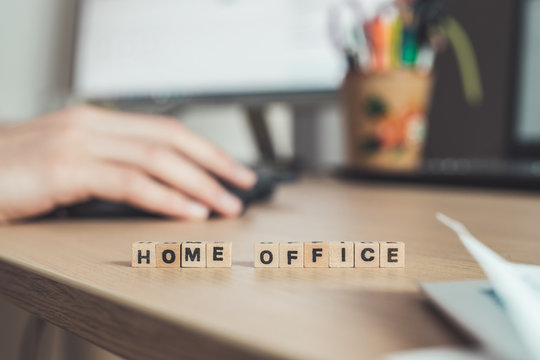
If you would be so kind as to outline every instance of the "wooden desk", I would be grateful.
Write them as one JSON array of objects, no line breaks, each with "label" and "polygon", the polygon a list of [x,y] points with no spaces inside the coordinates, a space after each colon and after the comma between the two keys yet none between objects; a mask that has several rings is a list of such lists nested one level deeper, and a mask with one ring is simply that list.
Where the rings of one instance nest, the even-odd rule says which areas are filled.
[{"label": "wooden desk", "polygon": [[[237,220],[217,220],[204,223],[186,223],[160,220],[100,221],[69,221],[30,223],[0,228],[0,291],[21,307],[106,349],[129,358],[298,358],[372,358],[391,351],[464,342],[463,337],[430,307],[416,285],[416,280],[425,281],[471,279],[484,277],[455,235],[435,220],[434,212],[441,211],[462,221],[486,244],[509,260],[540,264],[540,239],[538,234],[540,202],[539,195],[443,190],[352,184],[325,179],[309,179],[280,189],[273,203],[252,208],[245,217]],[[398,240],[406,242],[407,262],[405,269],[254,269],[253,264],[253,242],[259,241],[362,240]],[[233,241],[233,267],[229,269],[134,269],[130,267],[130,245],[137,240],[216,240]]]}]

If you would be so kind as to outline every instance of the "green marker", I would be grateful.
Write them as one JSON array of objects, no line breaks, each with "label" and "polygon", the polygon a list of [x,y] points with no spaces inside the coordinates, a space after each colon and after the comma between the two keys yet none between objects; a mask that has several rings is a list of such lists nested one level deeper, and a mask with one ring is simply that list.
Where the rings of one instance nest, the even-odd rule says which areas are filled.
[{"label": "green marker", "polygon": [[402,62],[404,66],[414,67],[416,63],[418,50],[416,40],[416,32],[414,28],[410,27],[404,27],[402,37],[402,55],[401,53]]}]

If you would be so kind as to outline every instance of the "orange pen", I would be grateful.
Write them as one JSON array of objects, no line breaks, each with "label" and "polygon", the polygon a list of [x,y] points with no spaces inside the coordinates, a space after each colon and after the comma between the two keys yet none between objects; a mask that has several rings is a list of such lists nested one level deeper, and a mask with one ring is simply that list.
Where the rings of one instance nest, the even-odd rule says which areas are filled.
[{"label": "orange pen", "polygon": [[381,17],[377,17],[371,21],[369,25],[370,27],[370,33],[372,41],[373,69],[376,71],[383,71],[388,68],[390,62],[390,58],[389,54],[387,50],[386,42],[387,38],[386,31],[386,27]]}]

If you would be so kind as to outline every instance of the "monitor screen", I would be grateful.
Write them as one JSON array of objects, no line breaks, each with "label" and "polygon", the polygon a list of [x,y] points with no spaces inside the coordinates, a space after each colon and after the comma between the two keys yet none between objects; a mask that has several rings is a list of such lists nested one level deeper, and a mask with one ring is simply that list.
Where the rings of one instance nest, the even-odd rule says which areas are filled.
[{"label": "monitor screen", "polygon": [[522,15],[522,29],[520,65],[518,84],[517,117],[517,129],[516,134],[518,143],[525,146],[529,144],[540,143],[540,32],[540,0],[528,0],[523,2]]},{"label": "monitor screen", "polygon": [[335,0],[196,0],[83,0],[81,4],[74,70],[74,91],[77,95],[89,98],[156,96],[202,96],[226,94],[315,92],[336,90],[344,74],[345,62],[331,42],[328,33],[328,9]]}]

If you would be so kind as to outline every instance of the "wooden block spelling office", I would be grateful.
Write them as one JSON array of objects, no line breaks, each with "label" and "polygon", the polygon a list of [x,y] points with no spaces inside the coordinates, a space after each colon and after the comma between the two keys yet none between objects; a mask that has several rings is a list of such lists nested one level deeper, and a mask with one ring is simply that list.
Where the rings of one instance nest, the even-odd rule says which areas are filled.
[{"label": "wooden block spelling office", "polygon": [[392,242],[388,241],[382,242],[367,241],[363,242],[328,242],[315,241],[306,243],[294,242],[279,243],[269,242],[261,242],[254,245],[254,267],[278,267],[283,268],[287,267],[310,268],[370,268],[405,267],[405,244],[401,242]]},{"label": "wooden block spelling office", "polygon": [[[356,242],[326,242],[315,241],[306,243],[294,242],[277,243],[271,242],[259,242],[254,245],[254,267],[289,268],[371,268],[404,267],[405,261],[405,246],[403,242],[376,242],[372,241]],[[132,267],[147,268],[203,268],[232,267],[232,242],[165,242],[141,241],[132,244]]]}]

